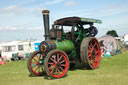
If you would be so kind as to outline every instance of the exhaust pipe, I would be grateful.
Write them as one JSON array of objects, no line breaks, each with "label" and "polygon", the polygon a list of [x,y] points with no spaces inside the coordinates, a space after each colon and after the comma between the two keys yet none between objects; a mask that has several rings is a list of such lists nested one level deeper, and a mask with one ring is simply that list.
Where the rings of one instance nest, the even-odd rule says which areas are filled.
[{"label": "exhaust pipe", "polygon": [[42,12],[43,16],[44,26],[45,35],[44,33],[45,40],[50,40],[49,35],[49,10],[43,10]]}]

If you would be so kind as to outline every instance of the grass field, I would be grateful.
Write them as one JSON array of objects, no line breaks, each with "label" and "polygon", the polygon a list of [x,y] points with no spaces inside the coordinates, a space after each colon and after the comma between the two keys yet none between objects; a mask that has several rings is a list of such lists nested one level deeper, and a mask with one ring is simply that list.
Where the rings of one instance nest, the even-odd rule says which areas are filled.
[{"label": "grass field", "polygon": [[27,68],[27,61],[21,61],[9,62],[5,65],[0,66],[0,85],[128,85],[128,52],[126,52],[112,57],[110,58],[102,58],[102,59],[101,63],[100,68],[93,70],[88,70],[80,68],[81,65],[75,67],[75,70],[69,71],[68,72],[67,76],[63,78],[59,79],[48,80],[47,76],[35,77],[30,77]]}]

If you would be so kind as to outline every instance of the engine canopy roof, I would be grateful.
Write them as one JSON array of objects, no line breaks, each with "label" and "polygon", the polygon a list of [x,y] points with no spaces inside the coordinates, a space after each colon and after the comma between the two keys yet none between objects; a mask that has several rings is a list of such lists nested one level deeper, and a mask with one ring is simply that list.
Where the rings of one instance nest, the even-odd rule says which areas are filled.
[{"label": "engine canopy roof", "polygon": [[102,23],[102,21],[97,19],[86,18],[76,17],[65,17],[67,18],[62,18],[55,21],[54,22],[55,25],[62,25],[67,26],[71,26],[76,23],[80,23],[84,25],[86,24],[97,23]]}]

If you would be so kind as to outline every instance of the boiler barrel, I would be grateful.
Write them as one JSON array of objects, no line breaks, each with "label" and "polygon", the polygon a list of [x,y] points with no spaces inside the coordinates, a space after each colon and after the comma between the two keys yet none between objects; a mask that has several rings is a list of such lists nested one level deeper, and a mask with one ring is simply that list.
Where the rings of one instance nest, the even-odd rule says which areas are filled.
[{"label": "boiler barrel", "polygon": [[72,41],[68,40],[60,41],[49,40],[51,41],[45,41],[41,42],[40,46],[38,47],[40,47],[40,51],[44,53],[46,53],[54,49],[57,49],[62,50],[66,52],[69,52],[73,50],[74,48],[74,43],[73,45]]},{"label": "boiler barrel", "polygon": [[72,41],[68,40],[66,40],[59,42],[55,41],[56,47],[56,49],[62,50],[66,52],[72,51],[74,48],[74,43],[73,45]]}]

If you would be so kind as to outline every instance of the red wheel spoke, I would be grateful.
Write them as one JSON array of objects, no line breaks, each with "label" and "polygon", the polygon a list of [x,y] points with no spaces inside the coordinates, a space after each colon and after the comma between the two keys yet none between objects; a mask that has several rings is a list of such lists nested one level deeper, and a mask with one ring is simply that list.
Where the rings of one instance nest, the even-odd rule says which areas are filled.
[{"label": "red wheel spoke", "polygon": [[53,69],[55,66],[53,64],[52,66],[47,69]]},{"label": "red wheel spoke", "polygon": [[47,63],[53,65],[55,63],[51,63],[49,62]]},{"label": "red wheel spoke", "polygon": [[94,47],[91,48],[87,51],[89,51],[91,54],[94,49]]},{"label": "red wheel spoke", "polygon": [[88,53],[88,57],[91,56],[91,53]]},{"label": "red wheel spoke", "polygon": [[39,62],[41,58],[42,60],[42,54],[40,54],[39,58],[38,56],[38,60]]},{"label": "red wheel spoke", "polygon": [[49,59],[51,60],[55,63],[57,62],[51,58]]},{"label": "red wheel spoke", "polygon": [[36,55],[37,60],[39,61],[39,57],[40,56]]},{"label": "red wheel spoke", "polygon": [[89,56],[88,59],[90,62],[92,60],[92,56]]},{"label": "red wheel spoke", "polygon": [[37,64],[37,62],[31,62],[31,64]]},{"label": "red wheel spoke", "polygon": [[34,66],[31,67],[33,68],[37,66],[38,65],[34,65]]},{"label": "red wheel spoke", "polygon": [[57,67],[57,71],[60,75],[60,72],[58,68]]},{"label": "red wheel spoke", "polygon": [[92,51],[96,48],[92,47],[91,51]]},{"label": "red wheel spoke", "polygon": [[95,58],[94,62],[97,63],[97,60]]},{"label": "red wheel spoke", "polygon": [[91,53],[92,53],[94,49],[95,48],[91,48],[90,54]]},{"label": "red wheel spoke", "polygon": [[51,73],[53,73],[54,68],[52,68]]},{"label": "red wheel spoke", "polygon": [[64,60],[59,63],[61,63],[65,62],[65,60]]},{"label": "red wheel spoke", "polygon": [[97,46],[95,49],[97,51],[99,51]]},{"label": "red wheel spoke", "polygon": [[56,61],[56,56],[55,55],[53,56],[55,63]]},{"label": "red wheel spoke", "polygon": [[100,56],[100,52],[96,49],[95,50],[95,56]]},{"label": "red wheel spoke", "polygon": [[88,48],[91,49],[90,45],[89,44]]},{"label": "red wheel spoke", "polygon": [[97,53],[96,51],[95,56],[99,55],[98,51]]},{"label": "red wheel spoke", "polygon": [[65,64],[61,64],[61,66],[65,66]]},{"label": "red wheel spoke", "polygon": [[94,43],[93,48],[96,48],[94,47],[98,44],[96,43]]},{"label": "red wheel spoke", "polygon": [[57,62],[59,62],[59,54],[57,54]]},{"label": "red wheel spoke", "polygon": [[37,62],[38,62],[35,58],[34,56],[33,59]]},{"label": "red wheel spoke", "polygon": [[87,53],[92,53],[91,49],[87,51],[89,52]]},{"label": "red wheel spoke", "polygon": [[62,56],[58,59],[58,63],[60,61],[63,56]]},{"label": "red wheel spoke", "polygon": [[92,59],[92,55],[90,55],[89,57],[88,55],[88,60],[91,61]]},{"label": "red wheel spoke", "polygon": [[95,52],[96,54],[99,53],[98,50],[95,49]]},{"label": "red wheel spoke", "polygon": [[95,48],[95,52],[99,53],[100,52],[96,49]]},{"label": "red wheel spoke", "polygon": [[57,66],[55,70],[55,76],[57,73]]},{"label": "red wheel spoke", "polygon": [[35,72],[39,69],[39,66],[37,66],[37,69],[36,67]]},{"label": "red wheel spoke", "polygon": [[64,69],[60,66],[59,68],[63,71]]}]

